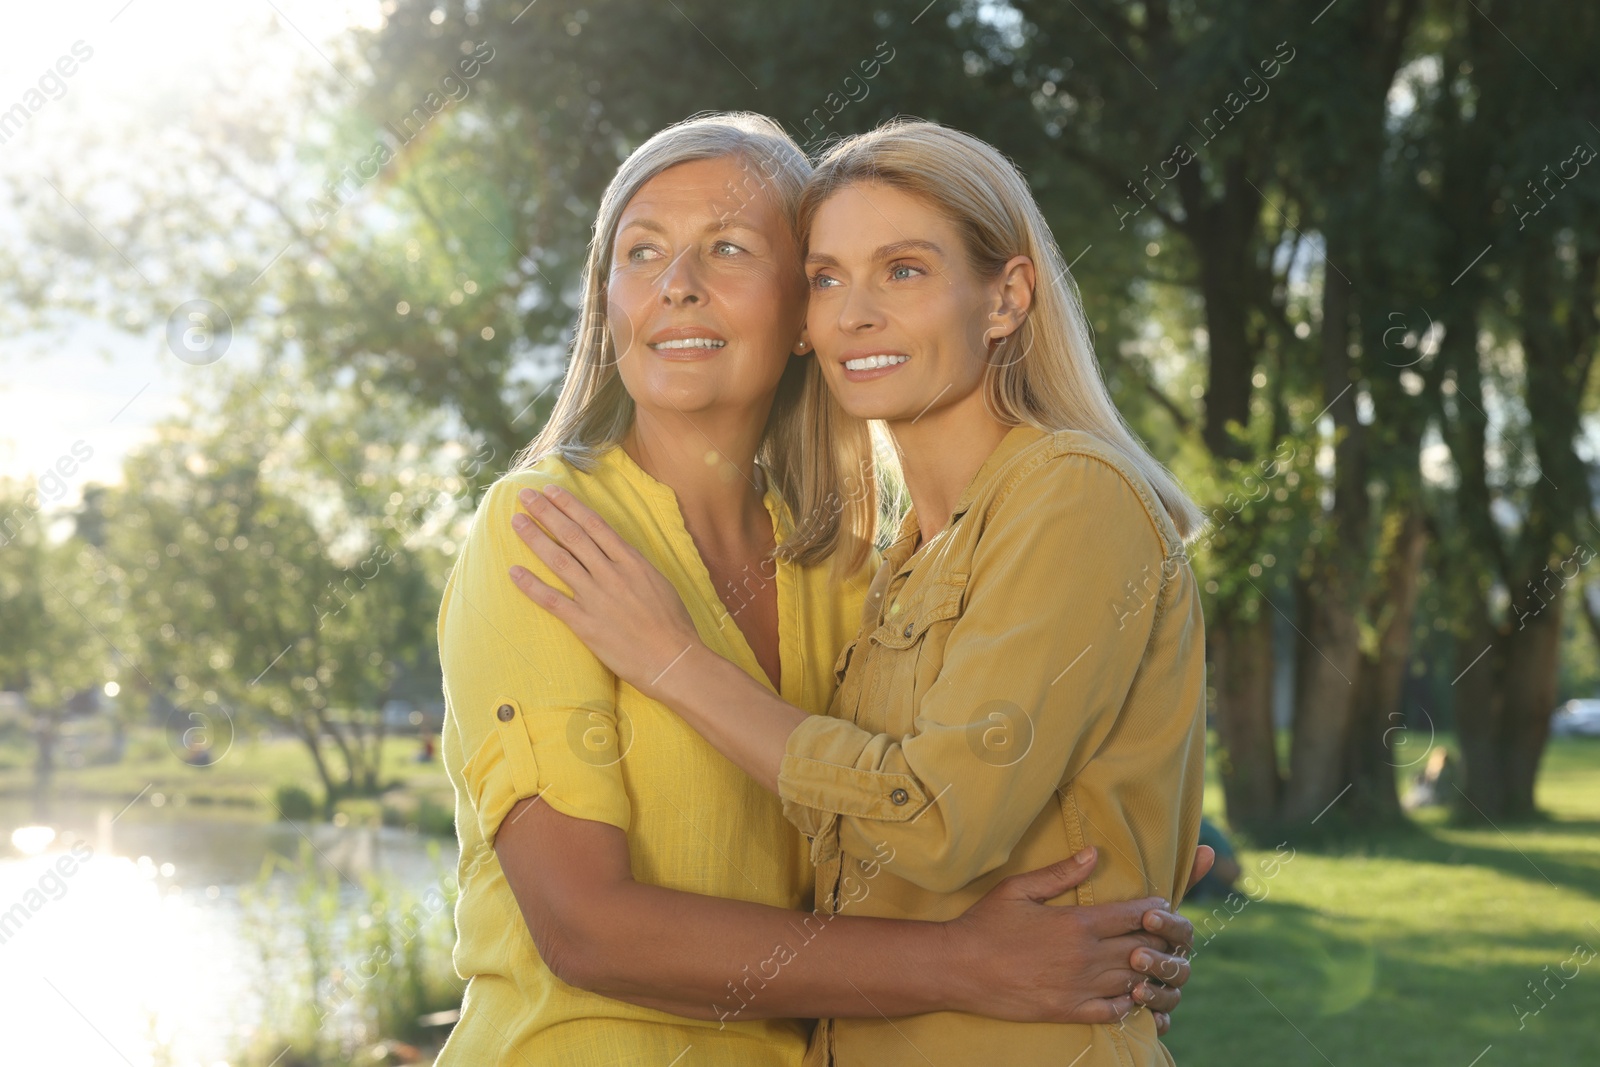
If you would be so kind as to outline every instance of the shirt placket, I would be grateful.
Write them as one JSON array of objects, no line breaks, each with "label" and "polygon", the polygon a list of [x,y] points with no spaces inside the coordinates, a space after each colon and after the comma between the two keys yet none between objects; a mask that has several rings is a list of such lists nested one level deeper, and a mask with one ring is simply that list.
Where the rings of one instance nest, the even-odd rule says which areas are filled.
[{"label": "shirt placket", "polygon": [[[914,567],[903,565],[883,589],[874,613],[872,624],[858,641],[856,656],[867,657],[850,680],[847,707],[851,723],[860,726],[863,713],[879,695],[873,688],[862,685],[861,678],[876,678],[875,664],[869,661],[877,652],[875,644],[870,641],[870,633],[883,626],[889,615],[889,605],[896,603]],[[830,887],[825,904],[830,913],[838,913],[843,863],[838,816],[830,819],[825,829],[814,841],[812,859],[819,876],[816,884]]]}]

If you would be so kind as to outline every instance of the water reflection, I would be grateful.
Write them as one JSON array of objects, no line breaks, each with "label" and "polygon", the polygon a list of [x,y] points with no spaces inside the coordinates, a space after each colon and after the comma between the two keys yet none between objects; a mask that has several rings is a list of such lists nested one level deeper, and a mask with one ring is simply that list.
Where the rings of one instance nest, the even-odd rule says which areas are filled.
[{"label": "water reflection", "polygon": [[340,903],[358,907],[364,875],[378,872],[416,893],[438,884],[440,871],[453,863],[453,841],[435,841],[438,859],[429,858],[428,840],[399,830],[207,820],[159,822],[114,821],[111,810],[58,816],[53,838],[36,829],[15,843],[10,855],[0,854],[0,1002],[7,1025],[0,1037],[0,1062],[119,1067],[166,1064],[210,1066],[226,1060],[261,1017],[261,945],[246,938],[239,890],[256,883],[268,855],[295,857],[306,840],[317,865],[334,867],[341,875]]}]

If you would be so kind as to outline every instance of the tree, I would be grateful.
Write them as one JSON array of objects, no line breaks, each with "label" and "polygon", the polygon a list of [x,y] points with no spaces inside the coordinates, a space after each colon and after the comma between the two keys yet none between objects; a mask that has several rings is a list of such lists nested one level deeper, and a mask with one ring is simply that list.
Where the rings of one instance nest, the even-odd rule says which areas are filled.
[{"label": "tree", "polygon": [[279,376],[259,384],[241,377],[230,381],[209,415],[197,414],[164,428],[160,440],[128,458],[124,486],[105,504],[106,556],[119,592],[110,622],[127,630],[147,695],[172,693],[174,746],[181,753],[185,734],[219,746],[247,723],[271,724],[300,738],[311,756],[330,804],[341,795],[379,791],[384,701],[438,691],[433,622],[445,571],[445,546],[462,517],[456,503],[459,480],[429,460],[435,440],[426,414],[413,419],[400,403],[381,396],[369,404],[359,389],[314,401],[297,398],[296,381]]},{"label": "tree", "polygon": [[68,701],[77,694],[98,687],[114,674],[120,653],[91,618],[105,574],[94,569],[93,561],[76,538],[53,544],[44,530],[48,520],[37,484],[0,481],[0,626],[0,689],[20,692],[34,715],[35,762],[34,813],[43,819],[56,765],[56,748]]}]

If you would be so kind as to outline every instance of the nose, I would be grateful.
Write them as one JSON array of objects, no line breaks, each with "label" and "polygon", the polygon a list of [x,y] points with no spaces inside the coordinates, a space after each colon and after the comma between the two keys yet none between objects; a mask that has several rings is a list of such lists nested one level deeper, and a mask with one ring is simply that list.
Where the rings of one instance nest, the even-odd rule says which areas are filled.
[{"label": "nose", "polygon": [[662,303],[670,308],[705,304],[707,295],[700,274],[700,265],[694,252],[687,249],[673,257],[661,275],[660,292]]},{"label": "nose", "polygon": [[869,290],[863,286],[847,286],[838,313],[838,326],[841,332],[848,334],[858,334],[870,331],[883,325],[883,318]]}]

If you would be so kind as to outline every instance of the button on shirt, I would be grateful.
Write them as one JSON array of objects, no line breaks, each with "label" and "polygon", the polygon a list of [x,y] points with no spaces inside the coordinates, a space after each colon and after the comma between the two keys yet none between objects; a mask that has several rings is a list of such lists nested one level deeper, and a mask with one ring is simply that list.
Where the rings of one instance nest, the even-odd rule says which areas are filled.
[{"label": "button on shirt", "polygon": [[[1014,427],[977,473],[945,529],[921,547],[915,513],[908,514],[867,594],[861,635],[842,651],[834,669],[841,683],[828,716],[803,721],[789,736],[778,782],[785,815],[811,839],[819,907],[838,913],[933,920],[957,917],[1003,878],[1070,857],[1088,844],[1100,850],[1093,877],[1053,903],[1066,905],[1182,895],[1198,838],[1204,756],[1204,649],[1201,604],[1180,536],[1148,485],[1121,453],[1086,433],[1045,431]],[[892,1063],[987,1063],[1129,1067],[1172,1063],[1142,1008],[1117,1025],[1016,1024],[950,1011],[908,1017],[823,1020],[806,1062],[851,1067]]]}]

